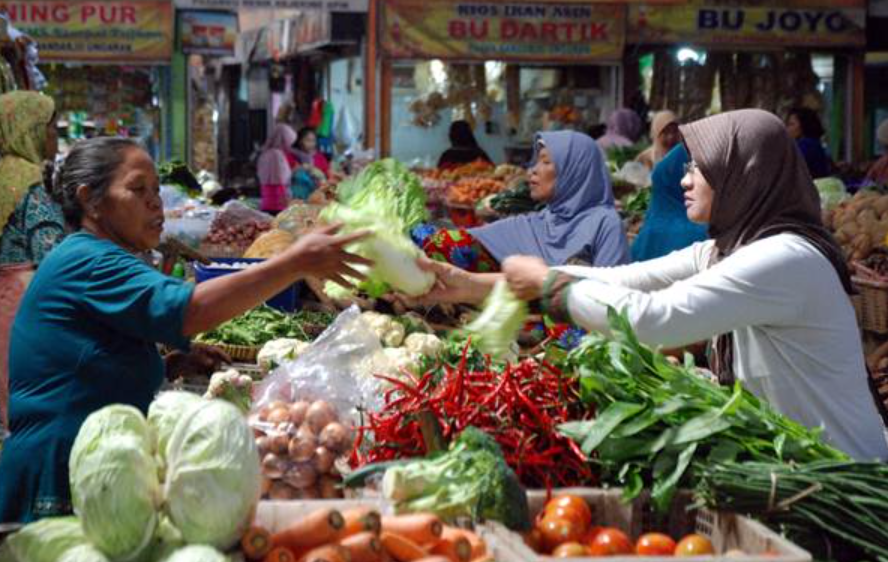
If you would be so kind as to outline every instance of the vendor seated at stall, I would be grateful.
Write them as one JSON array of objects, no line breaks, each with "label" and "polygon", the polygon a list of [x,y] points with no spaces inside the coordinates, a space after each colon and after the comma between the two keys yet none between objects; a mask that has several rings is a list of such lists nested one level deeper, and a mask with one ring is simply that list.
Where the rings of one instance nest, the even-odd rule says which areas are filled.
[{"label": "vendor seated at stall", "polygon": [[649,170],[653,170],[658,163],[681,141],[678,128],[679,124],[677,116],[671,111],[664,110],[656,113],[652,120],[650,134],[652,145],[637,156],[636,161],[645,165]]},{"label": "vendor seated at stall", "polygon": [[452,123],[449,130],[449,139],[452,146],[442,154],[438,162],[438,168],[449,169],[480,160],[490,163],[493,163],[487,154],[480,146],[475,137],[471,126],[467,121],[457,120]]},{"label": "vendor seated at stall", "polygon": [[[555,319],[571,322],[589,330],[608,331],[608,306],[625,311],[641,342],[654,346],[675,347],[714,337],[711,365],[719,380],[728,385],[735,378],[781,413],[809,427],[823,427],[825,439],[858,460],[888,459],[888,446],[881,417],[885,413],[871,391],[857,321],[849,296],[853,289],[841,249],[822,224],[819,197],[803,159],[779,118],[762,110],[742,110],[722,114],[679,127],[691,159],[683,179],[688,219],[709,225],[711,239],[655,260],[614,268],[569,267],[552,269],[539,257],[514,257],[504,262],[504,275],[515,294],[526,300],[541,299],[544,311]],[[421,266],[437,274],[439,283],[427,301],[481,303],[501,274],[472,274],[445,264],[423,261]]]},{"label": "vendor seated at stall", "polygon": [[129,139],[99,138],[78,143],[57,171],[55,187],[61,198],[65,218],[74,232],[45,258],[25,294],[13,326],[10,345],[10,439],[5,442],[0,459],[0,522],[23,522],[71,512],[68,470],[68,456],[82,422],[91,413],[109,404],[128,404],[145,412],[164,379],[164,366],[157,349],[157,343],[188,350],[190,338],[255,307],[307,275],[345,284],[344,276],[360,280],[361,274],[351,266],[370,263],[345,251],[344,247],[363,236],[363,232],[341,237],[335,225],[306,234],[282,254],[247,269],[195,285],[162,275],[135,256],[158,246],[163,228],[164,216],[155,164],[141,147]]},{"label": "vendor seated at stall", "polygon": [[513,255],[533,255],[553,266],[577,262],[598,266],[611,266],[629,263],[629,246],[621,220],[615,208],[608,170],[602,152],[593,139],[580,133],[564,131],[538,134],[536,139],[534,163],[529,176],[531,198],[547,206],[541,211],[508,218],[469,231],[433,230],[417,240],[426,254],[433,259],[446,262],[472,272],[497,272],[502,261]]}]

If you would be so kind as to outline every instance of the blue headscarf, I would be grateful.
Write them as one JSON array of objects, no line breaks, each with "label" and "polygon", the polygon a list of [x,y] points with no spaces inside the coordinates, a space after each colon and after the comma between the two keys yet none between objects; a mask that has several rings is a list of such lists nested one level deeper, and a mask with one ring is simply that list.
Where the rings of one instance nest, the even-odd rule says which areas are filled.
[{"label": "blue headscarf", "polygon": [[668,153],[655,167],[652,173],[651,202],[641,231],[632,246],[632,261],[644,261],[667,255],[672,252],[689,246],[695,242],[708,239],[707,226],[693,223],[687,218],[684,200],[684,190],[680,183],[684,173],[684,166],[689,160],[688,154],[683,144],[679,144]]},{"label": "blue headscarf", "polygon": [[506,219],[470,231],[499,263],[512,255],[527,255],[540,257],[550,266],[562,265],[575,256],[597,266],[617,265],[628,262],[628,245],[620,218],[614,207],[614,199],[607,167],[601,150],[593,139],[580,133],[564,131],[537,134],[535,160],[540,151],[540,140],[550,152],[555,166],[557,178],[553,197],[544,210],[538,212]]}]

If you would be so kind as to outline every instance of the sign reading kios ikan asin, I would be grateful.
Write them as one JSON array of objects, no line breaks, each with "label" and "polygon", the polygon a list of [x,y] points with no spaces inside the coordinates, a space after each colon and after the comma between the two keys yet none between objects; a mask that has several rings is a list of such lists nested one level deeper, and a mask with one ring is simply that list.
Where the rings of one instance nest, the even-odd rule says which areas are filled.
[{"label": "sign reading kios ikan asin", "polygon": [[685,4],[665,6],[637,5],[630,6],[628,41],[639,44],[660,43],[690,43],[708,46],[741,46],[770,47],[790,46],[811,47],[860,47],[866,44],[865,26],[866,8],[864,0],[817,0],[706,2],[696,0]]},{"label": "sign reading kios ikan asin", "polygon": [[513,2],[432,0],[384,0],[382,45],[386,53],[392,58],[435,58],[455,60],[486,59],[563,62],[614,61],[622,56],[625,34],[625,6],[590,3]]},{"label": "sign reading kios ikan asin", "polygon": [[0,10],[7,13],[14,26],[34,39],[38,44],[41,59],[53,61],[107,61],[140,63],[169,62],[173,51],[173,8],[170,0],[26,0],[10,1],[0,0]]}]

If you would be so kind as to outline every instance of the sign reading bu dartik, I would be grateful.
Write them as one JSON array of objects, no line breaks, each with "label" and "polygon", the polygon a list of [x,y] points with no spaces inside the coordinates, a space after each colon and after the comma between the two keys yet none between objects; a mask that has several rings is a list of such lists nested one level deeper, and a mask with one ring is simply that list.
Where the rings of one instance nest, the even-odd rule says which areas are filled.
[{"label": "sign reading bu dartik", "polygon": [[625,7],[613,4],[528,2],[425,0],[383,0],[383,31],[382,44],[386,53],[393,58],[436,58],[456,60],[489,59],[562,62],[611,61],[621,58],[625,34]]},{"label": "sign reading bu dartik", "polygon": [[786,0],[779,2],[774,0],[758,1],[709,1],[695,0],[686,4],[662,6],[634,5],[630,7],[628,41],[635,43],[690,43],[708,46],[741,46],[746,45],[763,47],[797,46],[820,47],[864,47],[866,40],[865,31],[866,9],[865,0]]},{"label": "sign reading bu dartik", "polygon": [[52,61],[106,61],[140,63],[169,62],[173,49],[173,7],[169,0],[0,0],[0,12],[6,12],[15,27],[32,37],[38,44],[41,59]]}]

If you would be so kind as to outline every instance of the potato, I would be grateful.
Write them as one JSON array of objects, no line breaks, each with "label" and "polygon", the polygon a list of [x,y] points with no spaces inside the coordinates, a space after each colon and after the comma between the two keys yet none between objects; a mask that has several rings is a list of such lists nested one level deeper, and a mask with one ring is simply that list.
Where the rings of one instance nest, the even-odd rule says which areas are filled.
[{"label": "potato", "polygon": [[859,225],[855,222],[848,222],[841,226],[839,231],[845,233],[847,237],[852,239],[860,233],[860,229]]},{"label": "potato", "polygon": [[888,213],[888,195],[884,195],[875,200],[872,207],[877,214],[882,215]]},{"label": "potato", "polygon": [[879,221],[879,216],[874,209],[863,209],[857,216],[857,224],[869,230],[875,224]]}]

